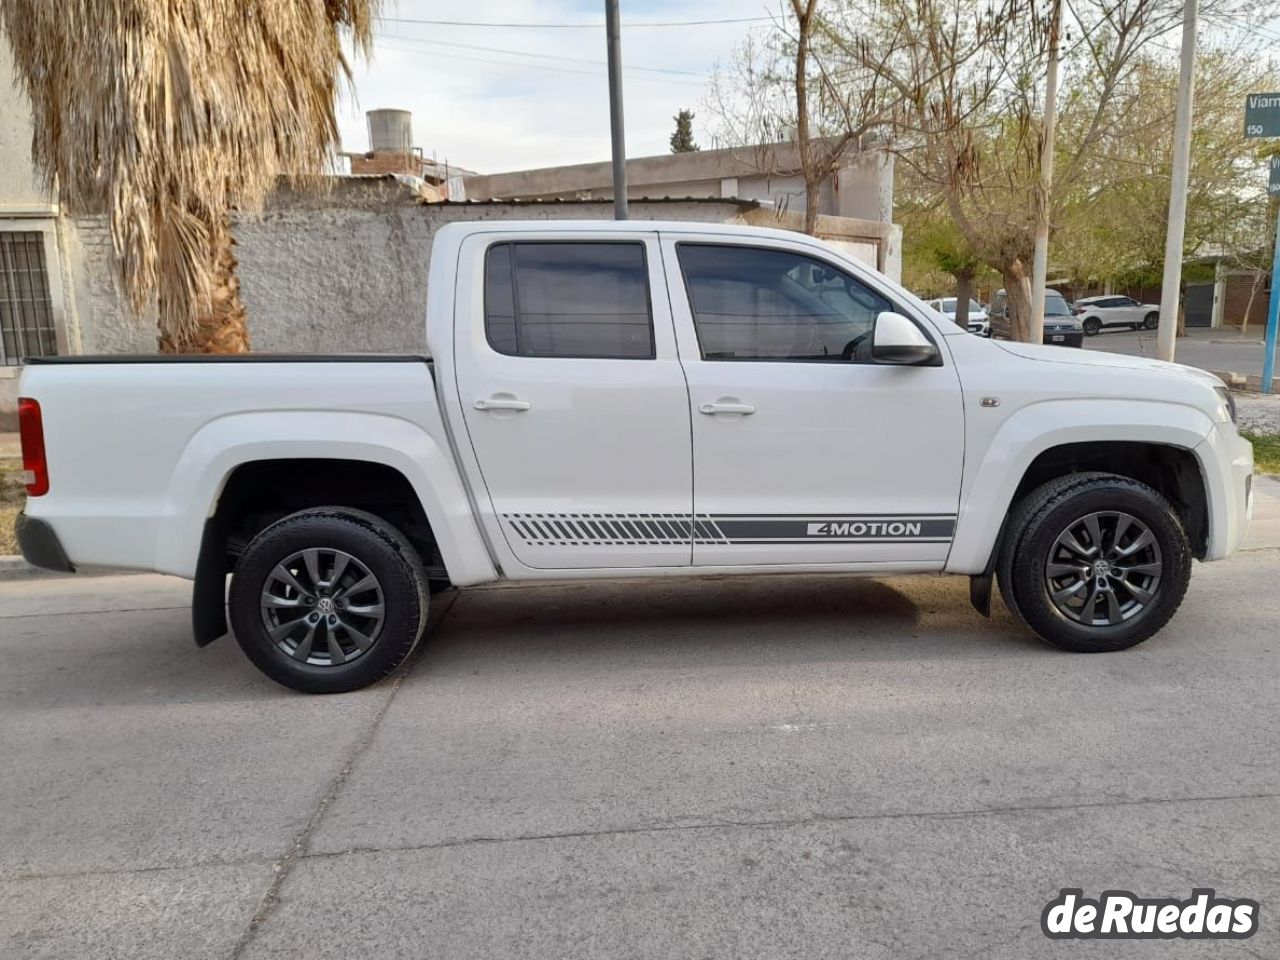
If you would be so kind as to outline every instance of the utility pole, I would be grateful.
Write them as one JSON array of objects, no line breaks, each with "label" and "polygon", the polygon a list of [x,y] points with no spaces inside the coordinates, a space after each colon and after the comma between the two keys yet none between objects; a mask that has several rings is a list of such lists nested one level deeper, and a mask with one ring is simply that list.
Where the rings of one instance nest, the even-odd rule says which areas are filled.
[{"label": "utility pole", "polygon": [[1048,57],[1041,151],[1041,166],[1037,197],[1037,224],[1033,260],[1031,314],[1028,326],[1030,343],[1043,343],[1043,332],[1048,249],[1050,226],[1050,205],[1054,160],[1056,117],[1056,105],[1059,71],[1059,40],[1061,24],[1061,0],[1053,0],[1048,39]]},{"label": "utility pole", "polygon": [[619,0],[605,0],[608,73],[611,127],[613,188],[614,194],[614,215],[616,220],[627,220],[628,209],[622,91],[619,9]]},{"label": "utility pole", "polygon": [[1272,280],[1268,312],[1268,318],[1265,336],[1264,359],[1261,388],[1263,394],[1272,394],[1278,334],[1280,336],[1280,208],[1277,212],[1276,234],[1272,268]]},{"label": "utility pole", "polygon": [[1194,90],[1194,67],[1197,26],[1197,0],[1184,0],[1184,12],[1180,77],[1177,99],[1171,185],[1157,344],[1157,357],[1168,362],[1174,361],[1180,295],[1191,138],[1191,126]]}]

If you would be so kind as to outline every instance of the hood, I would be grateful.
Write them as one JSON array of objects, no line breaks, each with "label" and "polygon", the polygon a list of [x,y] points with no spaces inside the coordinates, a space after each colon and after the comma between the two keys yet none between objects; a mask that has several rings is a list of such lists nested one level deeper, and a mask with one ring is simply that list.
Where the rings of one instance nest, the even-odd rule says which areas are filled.
[{"label": "hood", "polygon": [[1194,367],[1142,357],[1136,357],[1105,352],[1045,345],[1003,341],[992,341],[999,347],[1009,353],[1028,360],[1093,367],[1106,367],[1147,371],[1173,375],[1189,376],[1211,386],[1221,386],[1224,382],[1214,374]]}]

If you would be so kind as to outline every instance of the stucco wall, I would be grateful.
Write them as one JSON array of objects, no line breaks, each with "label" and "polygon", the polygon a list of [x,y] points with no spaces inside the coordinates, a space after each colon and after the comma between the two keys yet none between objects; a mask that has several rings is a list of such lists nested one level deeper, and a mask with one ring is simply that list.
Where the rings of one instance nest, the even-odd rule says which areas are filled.
[{"label": "stucco wall", "polygon": [[[234,228],[242,294],[249,316],[253,348],[260,352],[423,351],[427,274],[432,238],[441,225],[458,220],[523,219],[610,219],[612,203],[421,204],[395,180],[347,181],[327,192],[281,191],[261,214],[239,217]],[[66,222],[66,249],[73,267],[72,295],[77,306],[79,344],[86,353],[154,352],[156,337],[153,319],[135,319],[122,303],[110,267],[110,237],[105,219],[88,217]],[[713,222],[741,221],[797,229],[800,215],[746,209],[731,201],[638,202],[629,207],[633,218]],[[897,227],[823,217],[818,233],[849,244],[849,251],[874,264],[874,247],[859,241],[862,234],[875,238],[875,229],[892,234],[879,240],[889,253],[886,272],[893,276],[901,236]]]},{"label": "stucco wall", "polygon": [[[417,352],[425,349],[424,329],[428,263],[433,236],[442,225],[459,220],[524,219],[610,219],[612,203],[585,204],[457,205],[411,205],[302,209],[279,205],[256,217],[240,219],[236,228],[242,294],[250,319],[255,351],[327,352],[362,351]],[[741,208],[731,203],[680,203],[652,204],[640,202],[630,206],[633,219],[670,219],[722,222],[733,219]]]},{"label": "stucco wall", "polygon": [[4,34],[0,31],[0,214],[16,211],[49,210],[50,198],[35,175],[31,161],[32,126],[29,100],[13,81],[14,76],[12,55]]}]

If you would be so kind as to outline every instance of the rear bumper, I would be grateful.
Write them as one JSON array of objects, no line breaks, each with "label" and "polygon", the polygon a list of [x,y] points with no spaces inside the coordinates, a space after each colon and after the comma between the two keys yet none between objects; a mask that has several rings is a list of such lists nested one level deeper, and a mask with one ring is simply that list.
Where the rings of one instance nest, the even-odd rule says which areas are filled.
[{"label": "rear bumper", "polygon": [[19,514],[16,525],[16,534],[20,550],[25,560],[35,566],[55,571],[73,573],[75,570],[54,530],[46,521]]}]

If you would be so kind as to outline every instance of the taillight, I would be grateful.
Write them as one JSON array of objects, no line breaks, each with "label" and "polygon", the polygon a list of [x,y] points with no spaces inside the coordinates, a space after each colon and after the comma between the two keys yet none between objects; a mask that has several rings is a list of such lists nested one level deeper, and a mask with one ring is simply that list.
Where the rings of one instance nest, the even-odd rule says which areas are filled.
[{"label": "taillight", "polygon": [[18,398],[19,426],[25,483],[28,496],[41,496],[49,491],[49,482],[41,410],[38,402],[30,398]]}]

